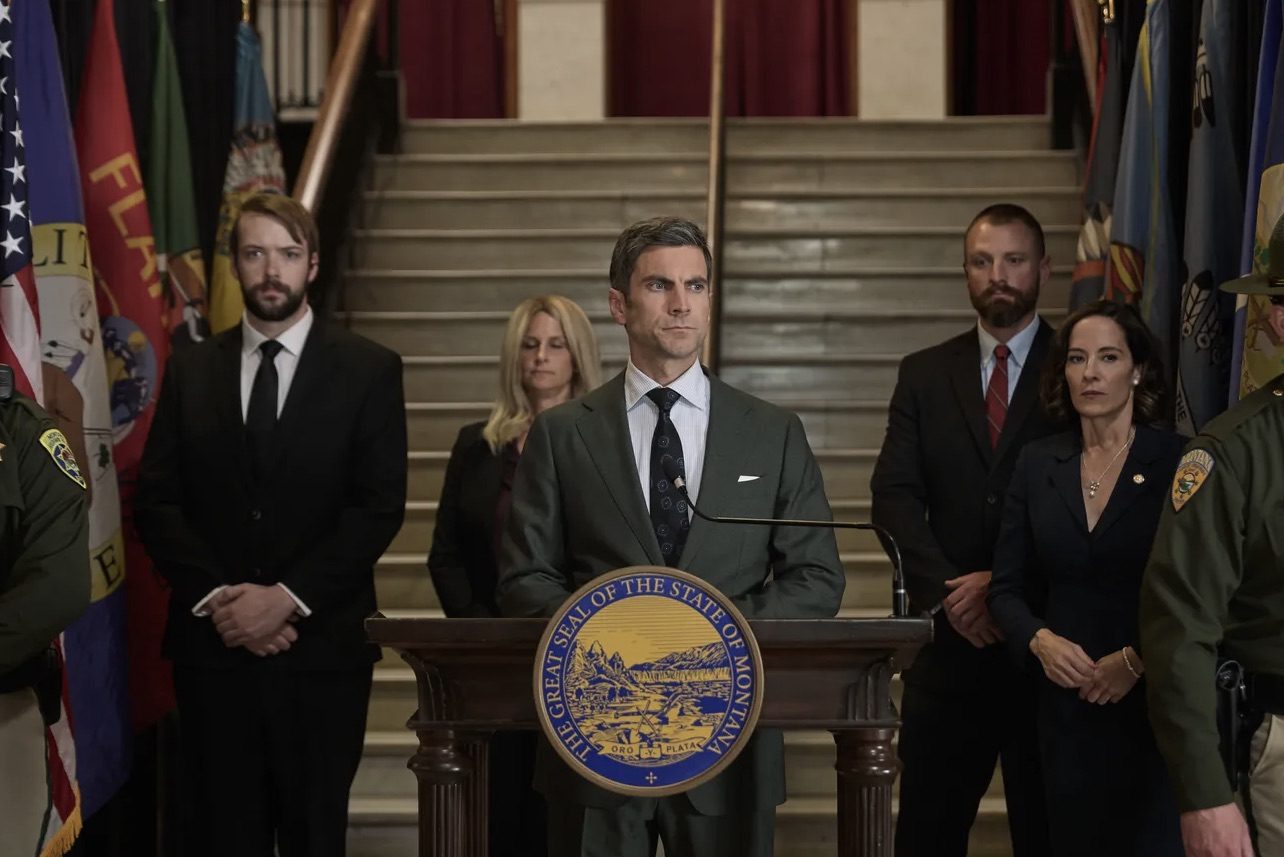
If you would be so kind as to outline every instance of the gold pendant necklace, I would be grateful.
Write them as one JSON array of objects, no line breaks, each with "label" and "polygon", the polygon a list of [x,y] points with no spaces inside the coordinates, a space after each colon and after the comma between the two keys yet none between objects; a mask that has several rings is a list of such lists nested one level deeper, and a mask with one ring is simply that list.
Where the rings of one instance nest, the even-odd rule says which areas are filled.
[{"label": "gold pendant necklace", "polygon": [[[1101,481],[1113,467],[1120,456],[1131,444],[1135,437],[1136,429],[1134,425],[1130,430],[1128,437],[1125,442],[1114,455],[1104,470],[1094,479],[1089,480],[1086,488],[1089,499],[1094,499],[1101,485]],[[1082,465],[1086,475],[1086,451],[1080,454]]]}]

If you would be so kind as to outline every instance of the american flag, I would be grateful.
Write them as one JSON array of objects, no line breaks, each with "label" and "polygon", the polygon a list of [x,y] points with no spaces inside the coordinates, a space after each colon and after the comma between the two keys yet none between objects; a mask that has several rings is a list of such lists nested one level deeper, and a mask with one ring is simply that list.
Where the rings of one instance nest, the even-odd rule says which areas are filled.
[{"label": "american flag", "polygon": [[32,245],[23,136],[19,116],[20,102],[13,55],[14,33],[11,5],[7,0],[0,7],[0,233],[0,361],[12,367],[17,388],[38,401],[43,401],[43,386],[41,374],[38,300],[32,263]]}]

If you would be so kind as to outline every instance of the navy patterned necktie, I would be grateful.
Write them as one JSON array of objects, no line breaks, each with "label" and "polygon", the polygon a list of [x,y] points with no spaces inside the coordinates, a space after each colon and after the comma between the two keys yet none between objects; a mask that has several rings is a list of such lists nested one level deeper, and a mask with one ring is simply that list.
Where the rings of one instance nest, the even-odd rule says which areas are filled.
[{"label": "navy patterned necktie", "polygon": [[659,414],[652,442],[650,472],[650,515],[665,563],[671,567],[677,567],[690,527],[686,503],[666,475],[665,464],[670,460],[675,462],[678,470],[685,480],[685,465],[680,438],[671,418],[671,409],[681,397],[675,390],[658,386],[646,394],[657,406]]}]

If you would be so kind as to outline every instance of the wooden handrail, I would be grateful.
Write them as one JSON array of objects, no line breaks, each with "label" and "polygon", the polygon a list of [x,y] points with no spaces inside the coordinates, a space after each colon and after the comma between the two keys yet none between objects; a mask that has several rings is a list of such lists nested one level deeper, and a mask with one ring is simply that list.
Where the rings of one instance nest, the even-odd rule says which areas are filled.
[{"label": "wooden handrail", "polygon": [[1069,0],[1088,97],[1090,111],[1095,115],[1097,92],[1097,76],[1099,57],[1099,18],[1103,16],[1108,24],[1113,18],[1113,0]]},{"label": "wooden handrail", "polygon": [[353,0],[347,14],[338,46],[328,70],[325,91],[318,118],[312,129],[292,195],[306,208],[315,215],[324,188],[333,168],[341,132],[347,119],[373,30],[379,0]]},{"label": "wooden handrail", "polygon": [[720,358],[720,337],[723,282],[721,278],[723,252],[725,180],[725,131],[724,112],[725,0],[714,0],[713,5],[709,129],[708,186],[706,220],[706,231],[712,255],[710,281],[712,285],[710,328],[704,344],[702,359],[711,372],[716,374]]}]

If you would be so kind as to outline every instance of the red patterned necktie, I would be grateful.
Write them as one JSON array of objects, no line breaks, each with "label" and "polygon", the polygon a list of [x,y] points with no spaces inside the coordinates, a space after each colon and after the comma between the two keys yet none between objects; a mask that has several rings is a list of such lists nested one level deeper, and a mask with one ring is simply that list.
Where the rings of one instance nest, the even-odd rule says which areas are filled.
[{"label": "red patterned necktie", "polygon": [[1008,408],[1008,365],[1007,360],[1011,352],[1006,345],[998,344],[993,351],[995,361],[986,392],[985,400],[987,421],[992,448],[996,448],[1004,425]]}]

